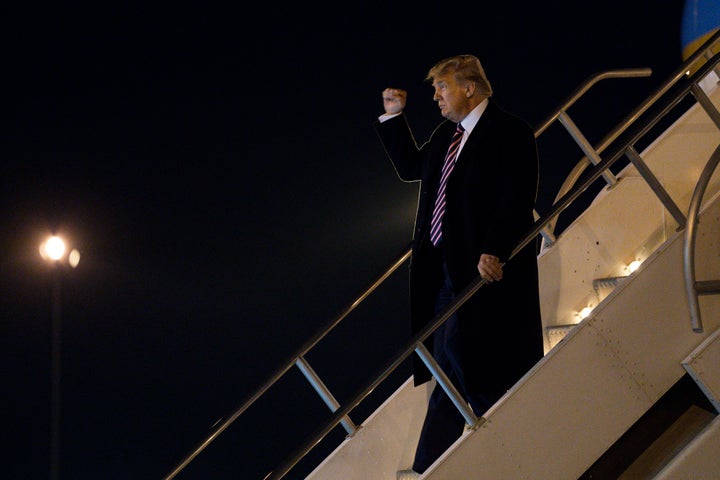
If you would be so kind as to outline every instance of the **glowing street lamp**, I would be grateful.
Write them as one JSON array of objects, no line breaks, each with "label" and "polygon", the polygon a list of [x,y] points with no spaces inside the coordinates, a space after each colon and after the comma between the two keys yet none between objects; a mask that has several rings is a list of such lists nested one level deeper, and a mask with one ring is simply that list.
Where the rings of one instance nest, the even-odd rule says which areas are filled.
[{"label": "glowing street lamp", "polygon": [[65,259],[65,255],[67,248],[65,242],[61,237],[54,235],[41,244],[39,249],[41,257],[47,261],[56,263],[66,259],[69,266],[73,268],[77,267],[80,257],[79,252],[75,249],[71,250]]},{"label": "glowing street lamp", "polygon": [[40,245],[40,254],[43,259],[51,263],[53,270],[52,299],[52,338],[51,357],[52,361],[51,370],[51,433],[50,458],[50,480],[58,480],[59,476],[60,428],[60,390],[61,372],[61,273],[58,269],[65,263],[74,268],[79,264],[80,253],[74,249],[66,256],[67,247],[64,240],[58,236],[52,236]]}]

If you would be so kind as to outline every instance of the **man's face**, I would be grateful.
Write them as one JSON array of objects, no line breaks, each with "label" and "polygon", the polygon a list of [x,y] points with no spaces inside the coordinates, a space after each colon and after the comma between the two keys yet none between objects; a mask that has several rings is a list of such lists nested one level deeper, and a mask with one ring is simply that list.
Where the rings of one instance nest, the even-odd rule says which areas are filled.
[{"label": "man's face", "polygon": [[468,112],[467,108],[468,100],[465,87],[457,82],[452,74],[438,76],[433,79],[434,94],[433,99],[438,103],[442,116],[454,122],[458,122],[464,118]]}]

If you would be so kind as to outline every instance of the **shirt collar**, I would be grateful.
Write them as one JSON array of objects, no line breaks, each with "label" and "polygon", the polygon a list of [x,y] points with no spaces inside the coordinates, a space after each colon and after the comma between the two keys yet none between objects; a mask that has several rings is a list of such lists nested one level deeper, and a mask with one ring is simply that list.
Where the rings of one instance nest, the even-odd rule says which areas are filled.
[{"label": "shirt collar", "polygon": [[467,133],[468,136],[472,131],[476,125],[486,108],[489,102],[489,98],[486,98],[479,104],[460,122]]}]

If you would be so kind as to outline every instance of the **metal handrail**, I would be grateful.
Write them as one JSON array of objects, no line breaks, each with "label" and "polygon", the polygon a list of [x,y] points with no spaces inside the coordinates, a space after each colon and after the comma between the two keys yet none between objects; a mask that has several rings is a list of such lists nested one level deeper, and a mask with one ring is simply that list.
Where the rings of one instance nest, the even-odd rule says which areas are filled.
[{"label": "metal handrail", "polygon": [[[709,60],[712,50],[716,43],[720,42],[720,30],[713,35],[701,46],[679,67],[672,73],[670,77],[643,101],[597,144],[595,151],[600,154],[617,139],[665,94],[683,78],[687,76],[688,72],[696,67],[698,63]],[[557,201],[572,188],[586,169],[591,163],[587,156],[580,159],[561,186],[554,201]],[[555,118],[551,115],[541,124],[540,129],[545,130]],[[546,231],[553,235],[557,218],[553,218]],[[585,92],[580,89],[576,94],[569,98],[577,101],[577,96]],[[568,109],[570,104],[568,100]]]},{"label": "metal handrail", "polygon": [[[592,158],[594,165],[598,163],[601,150],[593,148],[574,123],[567,112],[576,102],[596,84],[602,80],[616,78],[633,78],[650,76],[652,72],[648,67],[638,69],[624,69],[601,72],[588,77],[583,83],[572,92],[560,106],[535,128],[535,137],[537,138],[545,132],[553,122],[560,121],[581,149],[587,156],[582,158],[586,161],[582,169],[576,175],[580,174],[589,163],[588,157]],[[550,222],[541,232],[547,246],[555,242],[554,227],[554,222]],[[608,184],[613,185],[616,181],[610,172],[606,172],[604,175]],[[534,209],[535,220],[539,219],[539,215]]]},{"label": "metal handrail", "polygon": [[[176,477],[185,467],[265,393],[296,364],[305,375],[308,365],[304,360],[304,356],[327,335],[365,299],[409,258],[411,253],[410,243],[408,244],[384,272],[371,281],[354,300],[345,307],[297,351],[290,360],[277,369],[254,393],[247,397],[237,409],[226,419],[216,425],[211,434],[195,447],[190,454],[169,473],[163,479],[170,480]],[[313,379],[311,383],[322,383],[317,379]],[[344,422],[350,420],[340,417]]]},{"label": "metal handrail", "polygon": [[[277,469],[267,475],[266,479],[279,480],[288,472],[320,441],[341,422],[352,435],[354,428],[347,414],[359,404],[414,352],[422,358],[437,378],[434,360],[424,350],[423,342],[483,285],[486,281],[478,276],[452,302],[418,333],[395,355],[371,383],[362,389],[343,406],[339,406],[332,398],[327,398],[328,393],[317,377],[309,379],[333,410],[331,417],[285,462]],[[276,371],[256,392],[251,395],[174,469],[164,479],[170,480],[183,470],[192,460],[286,373],[296,364],[304,373],[313,371],[303,357],[411,256],[410,243],[385,271],[373,280],[366,289],[314,336],[301,347],[291,360]],[[603,161],[600,157],[595,167],[583,182],[558,197],[549,212],[537,219],[532,229],[512,251],[508,262],[523,248],[545,231],[550,223],[599,177],[604,175],[608,170],[650,127],[646,127],[637,134],[628,145]],[[536,129],[536,137],[544,131],[551,122],[564,117],[563,112],[593,85],[602,79],[623,76],[643,76],[648,69],[632,69],[606,72],[593,76]],[[603,149],[609,145],[681,78],[676,74],[630,116],[601,143]],[[702,55],[720,38],[720,32],[712,36],[698,51],[685,62],[678,71],[686,71],[700,59],[707,58]],[[473,414],[456,403],[468,422],[476,426],[484,420],[475,418]],[[452,398],[454,387],[450,384],[443,386]],[[687,87],[682,96],[691,88]],[[443,374],[438,368],[437,374]],[[708,72],[706,67],[701,72]]]},{"label": "metal handrail", "polygon": [[688,212],[684,241],[683,259],[685,283],[691,318],[691,325],[694,332],[703,333],[703,328],[698,296],[700,294],[715,294],[720,293],[720,281],[696,281],[695,272],[695,250],[696,230],[701,202],[711,177],[720,162],[720,146],[718,146],[703,169],[693,194]]}]

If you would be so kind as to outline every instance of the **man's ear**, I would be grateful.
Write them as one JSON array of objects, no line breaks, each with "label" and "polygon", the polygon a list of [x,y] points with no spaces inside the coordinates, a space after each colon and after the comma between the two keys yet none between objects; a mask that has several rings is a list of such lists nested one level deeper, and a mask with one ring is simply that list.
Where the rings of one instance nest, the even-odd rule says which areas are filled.
[{"label": "man's ear", "polygon": [[466,87],[466,96],[467,98],[471,98],[474,94],[476,89],[476,83],[474,82],[467,82]]}]

